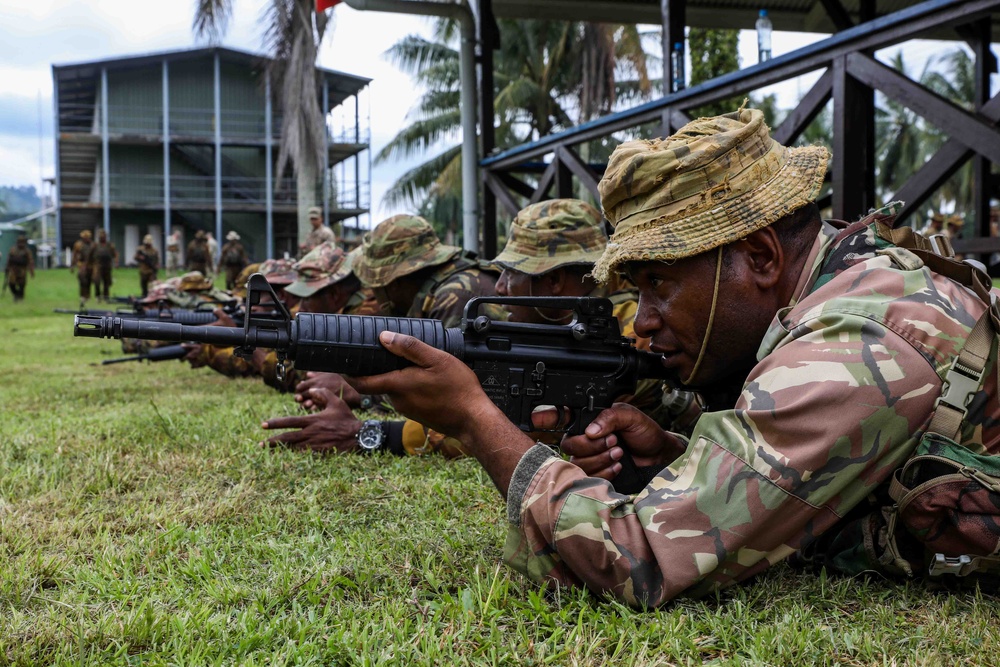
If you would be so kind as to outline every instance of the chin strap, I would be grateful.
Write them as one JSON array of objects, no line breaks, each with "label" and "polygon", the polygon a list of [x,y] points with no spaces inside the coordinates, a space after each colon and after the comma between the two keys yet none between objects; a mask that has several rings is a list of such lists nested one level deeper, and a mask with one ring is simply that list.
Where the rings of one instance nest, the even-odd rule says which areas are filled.
[{"label": "chin strap", "polygon": [[703,362],[709,339],[712,331],[714,320],[720,283],[722,260],[723,246],[719,246],[716,261],[716,269],[712,303],[708,324],[704,336],[699,354],[693,369],[687,379],[683,380],[683,384],[689,385],[695,377],[700,368],[701,363]]}]

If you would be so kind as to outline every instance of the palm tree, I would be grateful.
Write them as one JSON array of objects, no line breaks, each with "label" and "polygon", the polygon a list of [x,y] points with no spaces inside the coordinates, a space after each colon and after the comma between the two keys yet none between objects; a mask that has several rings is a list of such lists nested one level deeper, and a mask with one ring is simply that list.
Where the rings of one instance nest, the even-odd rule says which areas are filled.
[{"label": "palm tree", "polygon": [[[970,110],[975,111],[974,101],[976,92],[975,71],[975,61],[962,47],[943,55],[936,62],[945,65],[945,72],[931,71],[922,82],[929,88],[953,102]],[[974,176],[971,162],[964,165],[942,185],[939,194],[941,200],[955,202],[955,212],[963,215],[973,210]]]},{"label": "palm tree", "polygon": [[[281,101],[282,115],[281,139],[275,173],[278,180],[289,165],[294,169],[297,181],[298,225],[300,241],[310,230],[306,211],[317,202],[316,186],[323,163],[323,148],[326,142],[324,116],[316,93],[318,84],[315,66],[318,48],[329,24],[328,13],[315,11],[315,0],[271,0],[261,17],[265,30],[265,49],[271,57],[266,69],[270,80],[280,82],[280,88],[275,91]],[[197,0],[192,28],[198,37],[217,44],[224,35],[233,10],[233,0]]]},{"label": "palm tree", "polygon": [[[495,59],[495,122],[497,147],[503,148],[530,141],[611,111],[619,98],[641,98],[651,91],[639,34],[634,26],[587,25],[583,23],[503,20],[500,24],[504,38]],[[455,43],[456,32],[452,21],[437,20],[431,40],[412,35],[400,40],[385,55],[425,91],[408,114],[411,121],[375,157],[377,163],[424,154],[433,147],[444,143],[447,147],[401,176],[387,191],[383,202],[394,206],[403,205],[443,214],[460,209],[460,147],[450,144],[460,128],[459,101],[459,58]],[[599,141],[581,151],[585,160],[604,150]]]}]

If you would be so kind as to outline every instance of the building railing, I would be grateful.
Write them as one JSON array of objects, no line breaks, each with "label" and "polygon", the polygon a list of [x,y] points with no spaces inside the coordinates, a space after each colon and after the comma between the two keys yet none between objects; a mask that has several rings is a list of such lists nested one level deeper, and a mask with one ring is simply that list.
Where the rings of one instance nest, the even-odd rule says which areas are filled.
[{"label": "building railing", "polygon": [[[108,135],[149,136],[163,136],[163,108],[157,106],[109,105],[108,124]],[[169,110],[169,137],[189,137],[210,140],[215,137],[215,116],[212,108],[173,108]],[[220,129],[223,140],[263,140],[266,135],[266,118],[263,110],[240,110],[224,109]],[[102,130],[99,104],[59,104],[59,132],[101,135]],[[327,130],[329,143],[370,143],[371,133],[369,127],[335,126],[328,123]],[[282,115],[276,112],[272,118],[271,137],[277,140],[281,137]]]},{"label": "building railing", "polygon": [[[792,145],[827,106],[832,107],[832,163],[829,171],[830,193],[820,200],[838,218],[855,220],[877,204],[880,198],[875,186],[876,119],[874,102],[876,93],[915,112],[949,137],[940,150],[884,200],[906,201],[898,220],[911,221],[936,189],[971,159],[980,177],[975,178],[973,225],[981,237],[969,243],[976,251],[991,250],[989,235],[990,164],[1000,164],[1000,94],[991,98],[987,74],[997,66],[988,40],[992,18],[1000,9],[1000,0],[930,0],[845,30],[808,46],[624,111],[486,157],[481,163],[484,185],[484,256],[491,257],[496,250],[497,207],[508,220],[524,205],[552,197],[576,197],[582,188],[599,201],[598,183],[606,166],[587,159],[586,144],[601,141],[614,143],[646,126],[656,127],[655,136],[667,136],[689,121],[699,107],[734,98],[815,71],[821,75],[772,133],[781,144]],[[945,30],[968,41],[977,60],[976,107],[970,111],[899,73],[873,56],[876,51]]]},{"label": "building railing", "polygon": [[[112,205],[144,207],[157,207],[164,205],[164,180],[162,175],[118,174],[111,173],[109,183],[109,198]],[[170,200],[172,206],[213,206],[216,202],[215,178],[211,176],[195,176],[173,175],[170,180]],[[257,177],[226,177],[221,180],[221,201],[224,206],[246,206],[263,209],[266,205],[266,179]],[[102,205],[100,180],[92,173],[63,172],[61,199],[63,203],[83,203]],[[370,184],[344,180],[331,181],[329,201],[331,209],[368,209],[370,204]],[[283,178],[275,184],[272,199],[274,206],[287,206],[297,201],[296,178]],[[322,186],[318,185],[317,191],[322,193]]]}]

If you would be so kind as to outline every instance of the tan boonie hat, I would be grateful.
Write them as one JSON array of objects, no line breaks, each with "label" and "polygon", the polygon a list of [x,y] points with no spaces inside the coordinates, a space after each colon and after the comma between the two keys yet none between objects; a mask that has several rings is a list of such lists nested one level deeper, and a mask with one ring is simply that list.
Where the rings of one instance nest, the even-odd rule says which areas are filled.
[{"label": "tan boonie hat", "polygon": [[361,282],[369,287],[383,287],[403,276],[425,268],[442,264],[457,256],[461,251],[459,247],[442,244],[428,221],[418,216],[403,214],[386,219],[364,236],[361,254],[354,263],[353,270]]},{"label": "tan boonie hat", "polygon": [[210,290],[213,285],[212,280],[207,278],[199,271],[191,271],[181,276],[178,289],[182,291],[201,291]]},{"label": "tan boonie hat", "polygon": [[730,114],[694,120],[666,139],[628,141],[615,148],[599,187],[604,214],[616,228],[604,254],[595,266],[594,276],[603,283],[617,266],[625,262],[655,260],[668,261],[696,255],[743,238],[816,199],[820,191],[829,158],[828,149],[818,146],[787,148],[771,139],[761,110],[743,109]]},{"label": "tan boonie hat", "polygon": [[250,276],[254,273],[258,272],[262,264],[256,263],[252,263],[245,266],[237,275],[234,280],[233,287],[230,291],[233,296],[239,299],[245,299],[246,295],[246,285]]},{"label": "tan boonie hat", "polygon": [[80,233],[80,237],[84,239],[88,239],[92,238],[92,232],[89,230],[82,230]]},{"label": "tan boonie hat", "polygon": [[152,235],[150,234],[146,234],[143,239],[143,244],[151,245],[154,243],[154,239]]},{"label": "tan boonie hat", "polygon": [[513,220],[505,247],[491,263],[505,268],[532,275],[539,275],[563,266],[578,265],[591,266],[602,256],[607,243],[607,237],[604,231],[602,216],[594,207],[583,201],[575,199],[554,199],[530,205],[519,212]]},{"label": "tan boonie hat", "polygon": [[344,252],[332,242],[328,241],[317,246],[293,265],[296,272],[296,280],[286,287],[284,291],[301,298],[306,298],[326,287],[342,280],[350,275],[350,270],[345,268],[346,256]]},{"label": "tan boonie hat", "polygon": [[227,241],[231,241],[238,240],[242,237],[234,230],[233,231],[228,232],[225,238]]},{"label": "tan boonie hat", "polygon": [[322,209],[318,207],[310,207],[308,210],[308,218],[322,218]]}]

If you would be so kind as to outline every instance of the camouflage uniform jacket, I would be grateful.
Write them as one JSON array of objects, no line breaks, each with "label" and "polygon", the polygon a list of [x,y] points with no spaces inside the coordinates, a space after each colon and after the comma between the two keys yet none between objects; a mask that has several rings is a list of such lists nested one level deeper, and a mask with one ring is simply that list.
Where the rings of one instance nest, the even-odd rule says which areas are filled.
[{"label": "camouflage uniform jacket", "polygon": [[[525,452],[511,480],[508,498],[509,533],[504,556],[512,566],[538,581],[552,580],[610,594],[638,607],[654,607],[682,594],[696,597],[746,579],[785,558],[834,525],[885,481],[912,452],[940,394],[944,374],[985,306],[967,289],[925,268],[917,256],[878,240],[872,227],[857,223],[838,239],[835,227],[825,222],[789,306],[778,312],[758,350],[758,364],[747,379],[734,409],[704,414],[697,423],[685,453],[658,474],[644,490],[635,496],[620,495],[604,480],[585,477],[579,469],[539,446]],[[965,442],[977,434],[989,450],[1000,448],[1000,425],[994,350],[985,374],[989,379],[975,402],[962,435]]]},{"label": "camouflage uniform jacket", "polygon": [[90,240],[79,239],[73,243],[72,252],[72,258],[71,262],[75,265],[80,275],[86,275],[88,279],[93,267],[92,252],[96,243]]},{"label": "camouflage uniform jacket", "polygon": [[[478,261],[470,257],[461,256],[438,267],[422,285],[406,316],[412,318],[425,318],[441,320],[445,328],[456,327],[460,325],[466,303],[473,297],[482,296],[495,296],[495,287],[497,274],[492,271],[484,269]],[[481,311],[494,319],[505,319],[506,315],[504,310],[498,306],[489,305]]]},{"label": "camouflage uniform jacket", "polygon": [[319,227],[310,231],[302,245],[301,255],[303,256],[313,249],[325,242],[329,241],[336,244],[336,233],[328,226],[321,224]]},{"label": "camouflage uniform jacket", "polygon": [[[461,441],[428,428],[412,420],[406,420],[402,432],[402,444],[406,455],[421,455],[439,452],[447,458],[457,458],[469,455]],[[635,292],[624,291],[609,295],[609,291],[605,286],[600,286],[588,296],[610,298],[614,305],[613,314],[618,318],[623,337],[636,338],[636,346],[640,349],[648,350],[650,342],[648,338],[638,338],[635,334],[633,324],[638,304]],[[663,389],[661,382],[654,380],[643,380],[639,385],[635,395],[623,397],[619,399],[634,405],[651,416],[662,425],[666,426],[670,417],[665,415],[662,400]],[[550,444],[556,444],[559,439],[557,435],[543,439]]]}]

